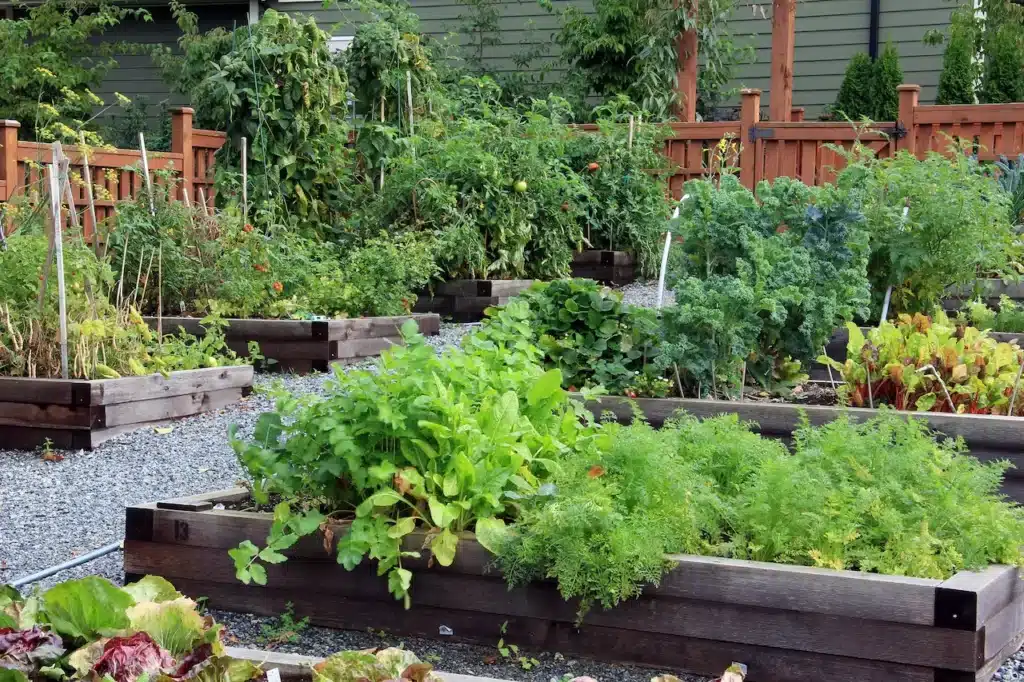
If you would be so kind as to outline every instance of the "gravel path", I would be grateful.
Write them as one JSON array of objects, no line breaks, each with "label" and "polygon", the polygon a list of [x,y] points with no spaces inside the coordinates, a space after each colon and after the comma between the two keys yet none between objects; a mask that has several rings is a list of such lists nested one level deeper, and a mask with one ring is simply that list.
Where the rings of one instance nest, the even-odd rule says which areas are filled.
[{"label": "gravel path", "polygon": [[[237,424],[242,435],[251,432],[258,415],[272,404],[261,391],[279,382],[295,393],[321,392],[330,374],[303,376],[257,376],[257,391],[246,400],[218,412],[176,421],[170,434],[158,435],[151,427],[116,437],[92,452],[65,452],[61,462],[43,462],[37,452],[0,450],[0,584],[70,559],[123,538],[124,506],[169,497],[195,494],[233,485],[245,477],[226,441],[227,426]],[[570,659],[554,652],[522,652],[538,659],[540,664],[528,671],[519,664],[502,660],[494,648],[362,632],[309,627],[299,633],[297,642],[279,646],[279,650],[312,655],[324,655],[347,649],[404,644],[441,670],[528,682],[548,682],[565,674],[591,676],[602,682],[648,682],[656,670]],[[227,625],[230,635],[242,646],[264,646],[262,627],[276,625],[279,621],[245,614],[214,612]],[[121,554],[115,553],[39,583],[42,588],[63,580],[97,573],[119,583],[122,578]],[[635,283],[622,288],[625,300],[635,305],[654,306],[657,297],[656,283]],[[437,349],[457,343],[471,325],[443,324],[440,335],[429,340]],[[999,670],[994,679],[1002,681],[1024,680],[1024,656],[1019,653]],[[683,676],[684,682],[700,682],[701,677]]]}]

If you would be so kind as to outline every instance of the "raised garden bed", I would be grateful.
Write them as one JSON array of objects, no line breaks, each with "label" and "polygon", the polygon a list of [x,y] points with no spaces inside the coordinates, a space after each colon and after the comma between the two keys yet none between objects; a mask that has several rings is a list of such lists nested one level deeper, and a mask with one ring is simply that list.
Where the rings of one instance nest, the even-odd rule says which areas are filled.
[{"label": "raised garden bed", "polygon": [[[657,427],[681,410],[701,419],[726,414],[736,414],[740,420],[756,424],[759,432],[765,436],[788,439],[799,426],[801,415],[806,415],[812,425],[822,425],[845,415],[860,423],[878,415],[879,411],[863,408],[832,407],[772,402],[666,398],[662,399],[639,399],[635,401],[651,425]],[[1002,491],[1019,502],[1024,503],[1024,419],[1015,417],[924,412],[902,412],[906,416],[926,420],[931,428],[948,437],[963,437],[972,455],[982,460],[1006,459],[1014,465],[1006,474]],[[623,398],[606,397],[589,404],[590,409],[597,415],[611,411],[623,424],[631,421],[633,413],[629,401]]]},{"label": "raised garden bed", "polygon": [[524,291],[533,284],[533,280],[454,280],[439,284],[432,294],[425,292],[420,295],[414,309],[417,313],[435,313],[459,322],[476,322],[482,320],[486,309],[493,306],[505,305],[513,297]]},{"label": "raised garden bed", "polygon": [[507,622],[506,640],[522,646],[617,661],[652,665],[716,676],[734,660],[746,663],[752,682],[888,681],[951,682],[987,679],[1024,641],[1024,598],[1017,568],[994,566],[978,573],[962,572],[944,581],[684,555],[668,557],[677,564],[658,587],[646,590],[643,596],[607,611],[595,609],[575,628],[576,605],[563,601],[552,582],[509,590],[501,576],[490,569],[491,557],[468,534],[461,541],[454,565],[445,569],[418,563],[405,564],[415,573],[410,611],[388,593],[386,582],[369,564],[348,572],[336,563],[331,544],[310,535],[287,552],[290,561],[268,567],[267,587],[238,583],[228,550],[247,539],[261,544],[271,524],[271,514],[214,509],[214,504],[244,501],[249,495],[243,488],[127,508],[124,554],[126,580],[142,574],[162,575],[190,597],[207,597],[210,607],[268,615],[280,614],[290,602],[298,614],[319,625],[348,629],[380,628],[395,634],[438,638],[441,626],[451,629],[451,639],[494,645],[503,622]]},{"label": "raised garden bed", "polygon": [[64,449],[91,449],[117,434],[140,427],[223,408],[250,393],[253,381],[253,368],[247,365],[171,372],[167,377],[158,374],[114,379],[78,380],[16,378],[0,377],[0,442],[5,448],[28,449],[42,446],[48,438],[53,447]]},{"label": "raised garden bed", "polygon": [[[281,370],[303,373],[327,370],[331,362],[354,362],[379,355],[382,350],[401,342],[400,327],[410,316],[341,319],[317,321],[291,320],[229,319],[224,333],[230,349],[243,356],[248,356],[248,342],[259,342],[261,353],[268,359],[276,360]],[[201,336],[204,332],[199,318],[179,317],[164,317],[162,323],[164,333],[175,332],[180,328],[193,335]],[[411,315],[418,323],[421,334],[438,335],[441,320],[436,314]],[[147,323],[155,329],[157,321],[155,317],[146,317]]]},{"label": "raised garden bed", "polygon": [[958,309],[964,300],[970,300],[980,295],[984,303],[990,307],[998,306],[1000,297],[1004,295],[1019,303],[1024,302],[1024,282],[1009,282],[998,279],[980,279],[974,285],[951,288],[947,292],[947,297],[943,302],[943,307],[949,310]]},{"label": "raised garden bed", "polygon": [[636,280],[633,258],[632,254],[620,251],[587,250],[575,254],[571,266],[571,270],[573,278],[581,278],[592,279],[604,284],[619,286],[631,283]]}]

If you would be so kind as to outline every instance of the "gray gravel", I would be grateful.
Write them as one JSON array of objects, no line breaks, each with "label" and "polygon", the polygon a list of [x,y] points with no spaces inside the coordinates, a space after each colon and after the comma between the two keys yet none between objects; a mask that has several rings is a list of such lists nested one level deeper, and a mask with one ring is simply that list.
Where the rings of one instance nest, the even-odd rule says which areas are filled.
[{"label": "gray gravel", "polygon": [[[652,308],[656,307],[657,303],[658,281],[637,281],[622,287],[618,290],[622,293],[624,302],[635,306]],[[664,295],[663,306],[671,306],[674,302],[674,294],[670,289],[666,288]]]}]

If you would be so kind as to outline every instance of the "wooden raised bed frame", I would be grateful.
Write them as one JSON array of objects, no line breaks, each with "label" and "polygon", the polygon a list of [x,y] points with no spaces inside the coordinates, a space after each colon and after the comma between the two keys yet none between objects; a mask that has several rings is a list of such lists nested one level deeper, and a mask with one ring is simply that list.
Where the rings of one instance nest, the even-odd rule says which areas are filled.
[{"label": "wooden raised bed frame", "polygon": [[607,285],[619,286],[631,283],[636,280],[633,255],[625,252],[618,251],[586,250],[575,254],[571,266],[571,273],[574,278],[581,278],[592,279]]},{"label": "wooden raised bed frame", "polygon": [[[225,335],[228,346],[238,354],[248,356],[248,342],[259,342],[261,352],[266,358],[276,360],[282,370],[303,373],[314,371],[327,371],[332,362],[350,363],[377,356],[385,349],[393,345],[402,343],[400,328],[408,319],[415,319],[422,334],[429,336],[438,334],[440,329],[440,316],[427,314],[407,316],[356,318],[318,321],[289,320],[228,319]],[[176,333],[180,327],[190,334],[200,336],[204,333],[200,318],[184,317],[164,317],[162,321],[164,333]],[[151,327],[156,328],[156,318],[147,316],[146,321]]]},{"label": "wooden raised bed frame", "polygon": [[213,509],[215,503],[248,499],[247,490],[235,489],[127,508],[124,553],[126,581],[148,573],[163,576],[191,597],[207,597],[210,607],[275,616],[292,603],[296,613],[319,625],[348,629],[380,628],[398,635],[438,638],[441,625],[452,629],[453,639],[493,646],[503,622],[508,624],[505,639],[523,646],[712,675],[720,674],[733,660],[747,663],[750,682],[957,682],[985,680],[1020,646],[1024,627],[1024,597],[1017,568],[994,566],[978,573],[964,572],[944,581],[684,555],[668,557],[677,564],[659,586],[611,610],[593,609],[578,630],[574,625],[576,606],[563,601],[551,581],[511,590],[491,566],[491,556],[468,535],[461,539],[454,565],[446,569],[413,561],[412,608],[407,611],[388,592],[385,580],[368,564],[346,573],[320,536],[304,538],[290,551],[287,563],[269,566],[267,587],[238,583],[228,550],[246,539],[262,544],[271,523],[271,514]]},{"label": "wooden raised bed frame", "polygon": [[48,438],[54,447],[62,449],[90,449],[117,434],[140,427],[223,408],[250,393],[253,381],[253,367],[246,365],[171,372],[166,378],[159,374],[115,379],[83,380],[0,378],[0,448],[30,449],[41,446]]},{"label": "wooden raised bed frame", "polygon": [[535,280],[452,280],[438,285],[432,295],[428,292],[421,293],[414,308],[417,313],[435,313],[458,322],[476,322],[484,319],[484,312],[487,308],[507,304],[511,298],[521,293],[533,284]]}]

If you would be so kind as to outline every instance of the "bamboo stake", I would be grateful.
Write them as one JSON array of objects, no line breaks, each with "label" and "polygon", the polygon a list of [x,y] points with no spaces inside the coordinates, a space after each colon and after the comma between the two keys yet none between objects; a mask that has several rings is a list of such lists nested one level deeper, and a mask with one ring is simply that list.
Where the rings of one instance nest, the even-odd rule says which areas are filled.
[{"label": "bamboo stake", "polygon": [[141,156],[146,185],[149,201],[151,215],[156,215],[153,189],[149,169],[147,150],[145,144],[144,133],[140,132],[139,137]]},{"label": "bamboo stake", "polygon": [[241,162],[242,184],[242,198],[243,220],[243,224],[247,222],[248,214],[247,181],[248,181],[247,168],[248,145],[246,137],[241,137]]},{"label": "bamboo stake", "polygon": [[629,128],[627,148],[631,150],[632,149],[634,136],[635,119],[633,115],[630,115],[629,120]]},{"label": "bamboo stake", "polygon": [[101,256],[99,243],[100,239],[99,226],[96,211],[91,169],[89,163],[84,132],[80,132],[80,147],[82,155],[83,167],[83,173],[85,184],[88,210],[93,230],[93,241],[94,253],[98,259]]},{"label": "bamboo stake", "polygon": [[49,164],[49,172],[51,203],[51,211],[53,218],[54,246],[57,274],[61,360],[61,375],[64,380],[69,379],[66,296],[61,228],[60,185],[58,177],[59,172],[55,164]]},{"label": "bamboo stake", "polygon": [[122,267],[119,275],[116,307],[120,308],[123,298],[123,284],[126,262],[129,239],[129,233],[125,233],[125,240],[122,252]]},{"label": "bamboo stake", "polygon": [[141,283],[142,269],[145,255],[144,248],[140,255],[135,286],[131,298],[131,305],[133,306],[137,303],[139,290]]},{"label": "bamboo stake", "polygon": [[73,195],[73,191],[70,181],[70,159],[64,154],[63,149],[59,141],[54,141],[54,148],[59,154],[59,164],[55,158],[55,163],[58,163],[58,179],[60,186],[60,190],[64,195],[68,205],[71,225],[77,229],[80,227],[80,222],[78,217]]},{"label": "bamboo stake", "polygon": [[[679,393],[679,397],[682,398],[684,397],[683,386],[681,380],[679,369],[677,363],[673,363],[674,371],[677,387]],[[698,395],[699,398],[699,392]]]},{"label": "bamboo stake", "polygon": [[[830,383],[833,391],[837,390],[832,370],[831,365],[826,363],[826,367],[828,371]],[[827,356],[827,347],[823,345],[823,355]]]},{"label": "bamboo stake", "polygon": [[938,381],[943,389],[948,404],[953,414],[957,414],[957,411],[947,387],[936,368],[932,364],[927,364],[916,371],[923,373],[930,370],[934,376]]},{"label": "bamboo stake", "polygon": [[209,207],[207,203],[207,199],[203,187],[198,188],[198,194],[200,202],[203,208],[203,212],[205,216],[210,216]]}]

